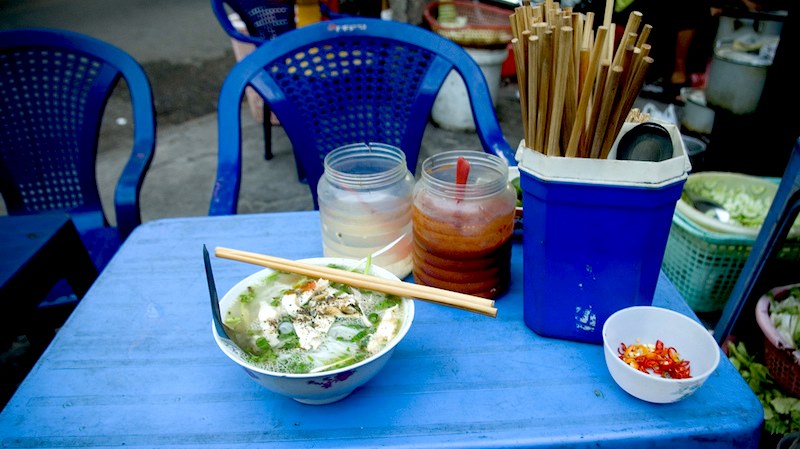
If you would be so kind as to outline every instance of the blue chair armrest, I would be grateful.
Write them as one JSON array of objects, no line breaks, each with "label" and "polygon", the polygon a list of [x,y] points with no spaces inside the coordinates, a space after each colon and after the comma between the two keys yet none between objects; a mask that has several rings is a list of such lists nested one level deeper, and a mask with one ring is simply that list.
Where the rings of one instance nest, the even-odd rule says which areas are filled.
[{"label": "blue chair armrest", "polygon": [[[505,138],[502,133],[487,82],[479,83],[466,82],[467,89],[477,132],[485,151],[495,154],[505,160],[509,166],[517,165],[514,151]],[[455,66],[464,80],[486,79],[478,64],[468,64],[462,63]],[[470,57],[466,54],[457,54],[456,60]]]},{"label": "blue chair armrest", "polygon": [[213,188],[209,211],[209,215],[227,215],[236,214],[241,180],[241,120],[239,107],[243,98],[244,86],[248,80],[241,75],[243,66],[237,64],[231,72],[221,88],[218,103],[218,130],[226,130],[218,133],[218,163],[216,179]]},{"label": "blue chair armrest", "polygon": [[140,65],[132,59],[121,61],[121,71],[130,91],[133,113],[134,131],[132,152],[122,172],[115,191],[115,210],[118,232],[120,241],[124,241],[131,232],[141,223],[140,204],[140,194],[145,175],[148,170],[154,156],[156,127],[155,114],[151,85]]}]

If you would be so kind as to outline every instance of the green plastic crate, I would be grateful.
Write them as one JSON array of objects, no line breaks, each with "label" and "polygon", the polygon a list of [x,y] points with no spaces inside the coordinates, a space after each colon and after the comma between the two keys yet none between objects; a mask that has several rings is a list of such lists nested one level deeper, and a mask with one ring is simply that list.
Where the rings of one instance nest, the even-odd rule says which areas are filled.
[{"label": "green plastic crate", "polygon": [[[713,312],[723,309],[743,268],[755,241],[754,237],[716,233],[699,227],[688,220],[677,209],[674,214],[662,264],[662,269],[680,292],[690,307],[696,312]],[[800,267],[800,239],[787,239],[778,255],[778,259],[795,267]]]}]

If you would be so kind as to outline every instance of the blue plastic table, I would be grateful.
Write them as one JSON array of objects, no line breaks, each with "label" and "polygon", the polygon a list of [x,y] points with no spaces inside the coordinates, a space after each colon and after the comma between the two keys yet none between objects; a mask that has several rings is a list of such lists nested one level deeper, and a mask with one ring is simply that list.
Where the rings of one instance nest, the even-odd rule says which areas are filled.
[{"label": "blue plastic table", "polygon": [[[704,386],[691,397],[674,405],[653,405],[631,397],[616,385],[606,370],[601,346],[539,337],[527,328],[522,321],[521,244],[514,245],[511,290],[497,301],[498,317],[493,318],[419,301],[414,325],[380,375],[342,401],[324,406],[304,405],[266,391],[223,355],[213,340],[201,245],[230,247],[290,258],[322,256],[318,212],[299,212],[156,220],[138,227],[100,276],[0,416],[0,443],[4,447],[122,446],[131,447],[411,447],[428,448],[447,447],[724,448],[757,446],[763,415],[759,402],[726,358]],[[212,257],[217,283],[221,293],[260,267]],[[655,304],[691,313],[663,274],[657,286]]]}]

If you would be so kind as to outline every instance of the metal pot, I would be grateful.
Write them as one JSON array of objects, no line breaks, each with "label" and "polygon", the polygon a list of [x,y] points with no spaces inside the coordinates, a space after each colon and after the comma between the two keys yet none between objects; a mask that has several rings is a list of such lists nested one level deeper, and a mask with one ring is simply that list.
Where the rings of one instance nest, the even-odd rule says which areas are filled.
[{"label": "metal pot", "polygon": [[684,106],[681,113],[681,123],[686,129],[702,134],[711,134],[714,122],[715,114],[713,109],[707,107],[705,91],[702,89],[682,88],[681,95],[684,99]]},{"label": "metal pot", "polygon": [[[750,52],[739,50],[735,44],[734,39],[725,38],[717,41],[715,47],[706,88],[706,99],[709,105],[718,107],[729,111],[735,114],[743,115],[755,112],[765,83],[768,68],[772,63],[771,55],[754,54]],[[775,41],[773,45],[777,46],[777,38],[769,38]]]}]

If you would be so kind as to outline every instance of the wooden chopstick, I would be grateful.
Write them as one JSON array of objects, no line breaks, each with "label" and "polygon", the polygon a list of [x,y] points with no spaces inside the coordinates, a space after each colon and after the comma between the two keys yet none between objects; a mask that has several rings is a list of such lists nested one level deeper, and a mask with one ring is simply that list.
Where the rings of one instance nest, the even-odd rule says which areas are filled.
[{"label": "wooden chopstick", "polygon": [[614,32],[616,25],[611,22],[613,0],[606,0],[605,14],[596,33],[593,28],[594,14],[575,13],[571,7],[563,8],[554,0],[545,0],[535,7],[525,3],[514,11],[511,21],[520,95],[524,140],[527,147],[550,156],[579,157],[602,157],[608,153],[608,142],[613,140],[642,86],[643,74],[652,63],[648,41],[652,26],[646,23],[642,28],[643,13],[635,10],[630,12],[619,45],[615,45]]},{"label": "wooden chopstick", "polygon": [[560,32],[553,34],[558,37],[553,49],[557,52],[554,91],[551,100],[552,101],[548,123],[548,134],[546,148],[546,154],[549,156],[561,156],[561,151],[559,143],[561,132],[561,126],[563,117],[565,100],[567,89],[568,73],[571,51],[572,27],[566,26],[561,26]]},{"label": "wooden chopstick", "polygon": [[566,152],[566,157],[574,157],[578,155],[578,149],[586,115],[587,108],[590,100],[597,70],[605,43],[607,28],[600,25],[598,28],[597,40],[591,54],[590,59],[587,78],[583,87],[580,98],[575,124],[569,139]]},{"label": "wooden chopstick", "polygon": [[619,85],[619,80],[622,73],[622,67],[617,65],[611,68],[606,78],[606,83],[604,89],[601,94],[602,99],[597,122],[591,148],[591,157],[596,158],[600,157],[603,147],[605,137],[608,132],[607,127],[610,121]]},{"label": "wooden chopstick", "polygon": [[[511,40],[513,53],[516,61],[515,67],[517,76],[520,98],[520,106],[523,126],[527,126],[528,121],[527,118],[528,110],[527,103],[529,86],[527,84],[528,75],[526,73],[526,64],[520,60],[524,57],[527,58],[527,55],[523,55],[522,48],[523,48],[522,44],[518,38],[514,38]],[[533,148],[532,144],[528,144],[529,148]],[[526,128],[525,133],[527,134],[528,130]]]},{"label": "wooden chopstick", "polygon": [[399,296],[413,298],[477,313],[496,318],[497,311],[492,300],[442,289],[416,284],[381,278],[374,276],[332,268],[314,265],[251,252],[221,247],[217,247],[214,252],[217,257],[244,262],[267,267],[277,270],[326,279],[356,287]]},{"label": "wooden chopstick", "polygon": [[540,51],[539,84],[537,115],[536,127],[535,148],[546,154],[547,154],[546,144],[549,124],[549,110],[551,106],[550,87],[552,76],[553,36],[553,32],[543,26],[541,36]]},{"label": "wooden chopstick", "polygon": [[533,35],[528,38],[528,61],[527,100],[527,117],[523,115],[527,127],[525,130],[525,140],[527,147],[542,152],[544,150],[535,146],[538,99],[539,83],[539,59],[540,55],[539,38],[537,35]]}]

